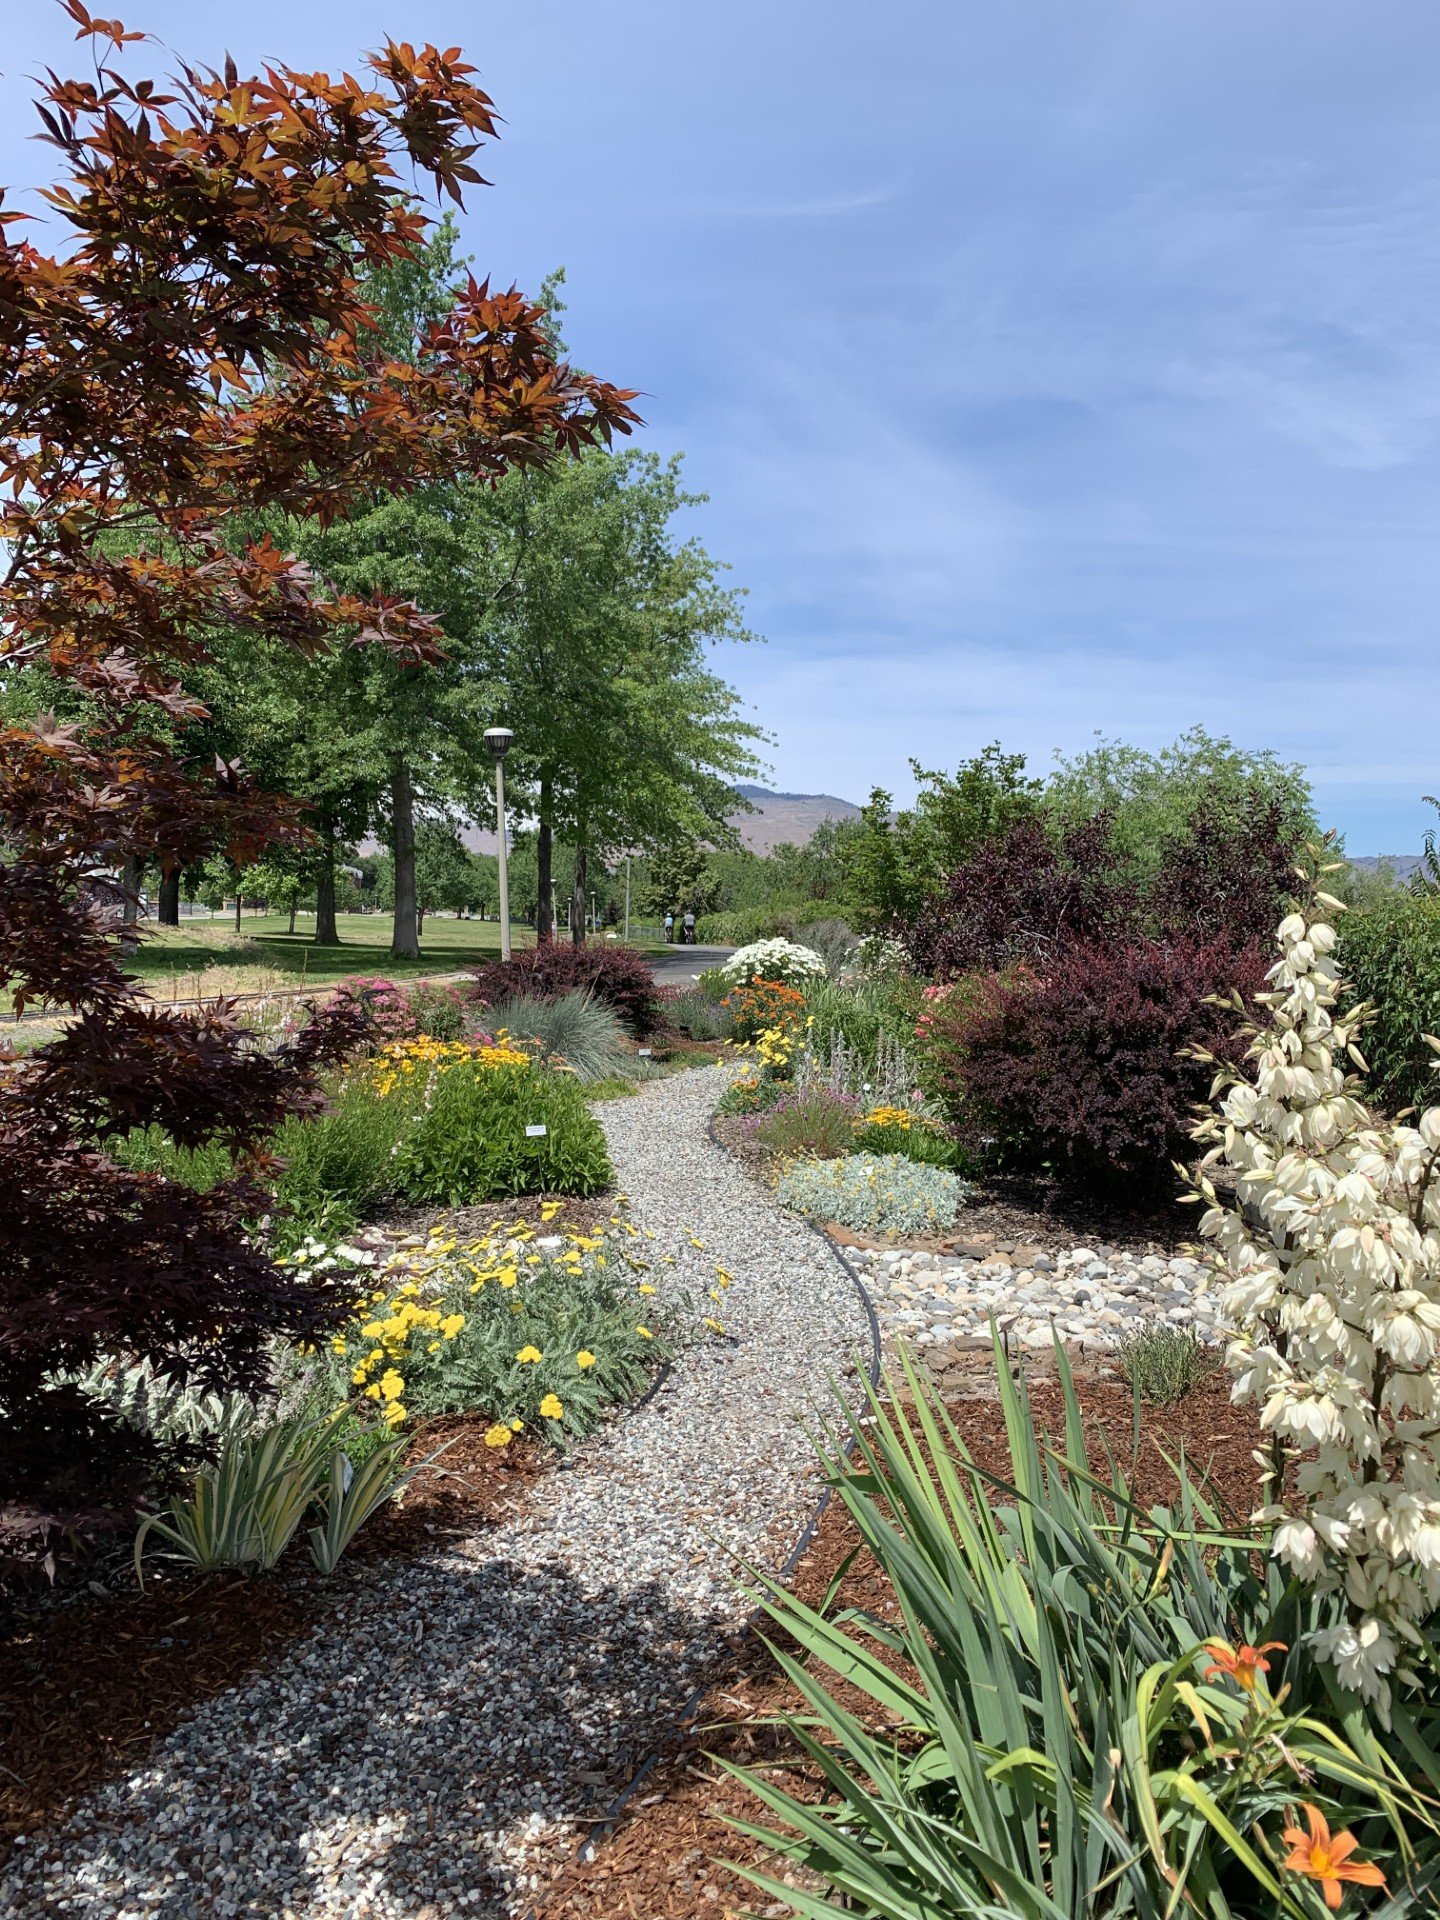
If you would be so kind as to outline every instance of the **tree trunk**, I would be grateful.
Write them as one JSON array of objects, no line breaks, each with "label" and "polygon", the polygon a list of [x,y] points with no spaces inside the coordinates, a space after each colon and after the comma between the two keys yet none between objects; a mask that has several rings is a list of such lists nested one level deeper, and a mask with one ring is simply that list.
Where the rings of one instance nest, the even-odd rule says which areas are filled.
[{"label": "tree trunk", "polygon": [[573,945],[582,946],[586,943],[586,880],[587,858],[583,837],[578,837],[575,850],[571,908],[571,939]]},{"label": "tree trunk", "polygon": [[317,879],[315,945],[335,946],[340,944],[335,909],[335,863],[333,826],[329,815],[322,811],[319,827],[321,842],[321,867]]},{"label": "tree trunk", "polygon": [[423,934],[423,926],[425,913],[425,909],[417,901],[416,912],[416,925],[417,937]]},{"label": "tree trunk", "polygon": [[554,938],[553,835],[553,782],[549,772],[542,772],[539,791],[537,846],[537,890],[536,931],[538,944],[549,944]]},{"label": "tree trunk", "polygon": [[128,855],[122,864],[121,883],[123,896],[122,907],[122,924],[126,927],[134,927],[139,921],[139,895],[143,872],[142,862],[137,855]]},{"label": "tree trunk", "polygon": [[162,873],[158,891],[157,918],[159,925],[179,927],[180,888],[181,875],[179,867],[167,867],[162,864]]},{"label": "tree trunk", "polygon": [[234,931],[239,936],[242,931],[242,899],[241,876],[237,870],[236,883],[235,908],[235,922]]},{"label": "tree trunk", "polygon": [[289,911],[289,918],[288,933],[293,936],[296,930],[297,899],[292,895]]},{"label": "tree trunk", "polygon": [[392,764],[391,796],[392,810],[392,851],[394,875],[394,908],[391,957],[397,959],[420,959],[416,898],[413,788],[408,765],[398,756]]}]

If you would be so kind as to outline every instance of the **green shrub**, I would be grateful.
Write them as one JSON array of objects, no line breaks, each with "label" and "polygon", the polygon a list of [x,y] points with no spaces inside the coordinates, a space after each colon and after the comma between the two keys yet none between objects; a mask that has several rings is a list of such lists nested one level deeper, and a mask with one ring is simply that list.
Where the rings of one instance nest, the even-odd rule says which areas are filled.
[{"label": "green shrub", "polygon": [[424,982],[412,987],[405,996],[409,1011],[418,1032],[439,1040],[459,1040],[465,1031],[466,999],[456,988],[437,983]]},{"label": "green shrub", "polygon": [[767,1075],[751,1072],[743,1074],[721,1093],[715,1109],[717,1115],[728,1116],[755,1114],[773,1106],[779,1099],[785,1089],[784,1084]]},{"label": "green shrub", "polygon": [[576,990],[550,1001],[531,994],[518,994],[499,1001],[486,1010],[485,1018],[494,1032],[536,1043],[546,1057],[563,1061],[580,1080],[588,1082],[612,1078],[635,1060],[634,1048],[618,1015],[590,990]]},{"label": "green shrub", "polygon": [[1122,1335],[1115,1344],[1115,1363],[1124,1380],[1131,1385],[1142,1400],[1159,1405],[1169,1405],[1181,1399],[1216,1371],[1218,1353],[1202,1343],[1194,1329],[1160,1321],[1136,1326]]},{"label": "green shrub", "polygon": [[1376,1014],[1358,1038],[1371,1070],[1370,1083],[1378,1098],[1394,1112],[1410,1106],[1425,1107],[1440,1101],[1440,1083],[1434,1071],[1435,1053],[1424,1043],[1423,1034],[1440,1034],[1440,896],[1404,890],[1368,908],[1338,916],[1338,967],[1358,998],[1372,1004]]},{"label": "green shrub", "polygon": [[196,1191],[207,1191],[234,1171],[233,1157],[227,1148],[215,1141],[193,1149],[178,1146],[161,1127],[151,1126],[132,1130],[129,1134],[107,1144],[107,1151],[118,1164],[132,1170],[158,1173]]},{"label": "green shrub", "polygon": [[[478,1411],[497,1424],[490,1444],[506,1445],[514,1421],[559,1443],[592,1432],[608,1407],[636,1398],[657,1360],[667,1351],[666,1328],[639,1287],[646,1283],[644,1264],[627,1253],[623,1236],[568,1232],[562,1250],[538,1246],[530,1228],[497,1226],[487,1237],[460,1247],[434,1239],[400,1285],[382,1294],[335,1342],[329,1358],[336,1392],[403,1409],[404,1416]],[[552,1394],[562,1410],[557,1416],[544,1411]]]},{"label": "green shrub", "polygon": [[903,1047],[912,1045],[921,992],[914,982],[904,978],[876,979],[844,984],[827,979],[810,982],[805,989],[811,1046],[818,1059],[827,1060],[838,1038],[868,1072],[874,1065],[885,1040]]},{"label": "green shrub", "polygon": [[[788,1722],[795,1745],[826,1780],[819,1798],[787,1792],[784,1770],[733,1768],[784,1831],[757,1831],[790,1865],[788,1880],[742,1869],[770,1897],[787,1901],[799,1879],[811,1915],[843,1910],[875,1919],[1159,1920],[1184,1913],[1224,1920],[1297,1920],[1326,1914],[1319,1886],[1285,1870],[1282,1831],[1309,1802],[1382,1866],[1392,1895],[1386,1915],[1430,1912],[1440,1851],[1434,1718],[1401,1703],[1393,1736],[1318,1668],[1306,1642],[1344,1603],[1303,1591],[1255,1539],[1235,1535],[1187,1478],[1177,1481],[1175,1508],[1139,1509],[1118,1467],[1092,1478],[1080,1405],[1059,1350],[1066,1430],[1055,1452],[1038,1435],[1023,1381],[1015,1383],[997,1341],[995,1369],[1012,1463],[1001,1486],[972,1459],[935,1388],[912,1368],[839,1416],[853,1459],[828,1444],[821,1465],[894,1596],[894,1608],[817,1612],[773,1585],[761,1594],[780,1641],[775,1657],[802,1697],[804,1716]],[[1271,1671],[1246,1688],[1227,1675],[1242,1643],[1267,1650]]]},{"label": "green shrub", "polygon": [[[610,1183],[611,1171],[602,1130],[586,1103],[581,1083],[574,1077],[535,1066],[492,1068],[461,1062],[435,1077],[429,1104],[408,1127],[393,1159],[396,1190],[409,1201],[459,1205],[526,1193],[594,1194]],[[529,1127],[545,1127],[543,1135],[526,1134]]]},{"label": "green shrub", "polygon": [[784,1172],[776,1187],[780,1202],[811,1219],[868,1234],[910,1235],[943,1232],[950,1228],[970,1191],[966,1183],[951,1171],[894,1156],[874,1156],[860,1153],[832,1161],[804,1161]]},{"label": "green shrub", "polygon": [[733,983],[727,978],[720,967],[712,967],[703,970],[695,976],[694,984],[690,991],[718,1004],[725,998],[732,989]]},{"label": "green shrub", "polygon": [[729,1036],[731,1024],[727,1011],[708,994],[697,990],[688,990],[678,995],[665,1009],[667,1025],[697,1041],[719,1040]]},{"label": "green shrub", "polygon": [[888,1118],[895,1109],[877,1109],[886,1118],[869,1120],[855,1128],[852,1150],[881,1155],[897,1155],[925,1164],[964,1170],[969,1164],[963,1148],[924,1117],[902,1110],[904,1118]]},{"label": "green shrub", "polygon": [[276,1182],[277,1244],[286,1252],[308,1234],[329,1242],[346,1235],[399,1191],[395,1155],[415,1123],[424,1098],[424,1076],[400,1083],[386,1097],[378,1097],[369,1076],[363,1071],[348,1076],[330,1088],[328,1109],[317,1117],[287,1120],[273,1137],[272,1148],[282,1163]]}]

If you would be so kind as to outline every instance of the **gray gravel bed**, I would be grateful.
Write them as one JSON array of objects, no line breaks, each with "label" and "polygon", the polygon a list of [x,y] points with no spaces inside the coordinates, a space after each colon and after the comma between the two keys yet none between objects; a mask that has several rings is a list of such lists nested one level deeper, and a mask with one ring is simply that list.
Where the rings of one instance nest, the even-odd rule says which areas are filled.
[{"label": "gray gravel bed", "polygon": [[[740,1624],[746,1604],[734,1585],[732,1552],[774,1568],[791,1548],[816,1498],[811,1451],[796,1418],[826,1396],[826,1375],[848,1374],[867,1331],[853,1287],[835,1256],[804,1224],[783,1214],[704,1132],[725,1073],[691,1071],[599,1109],[635,1223],[652,1231],[658,1299],[718,1313],[726,1330],[683,1350],[659,1395],[573,1455],[524,1514],[419,1561],[360,1568],[339,1613],[265,1672],[201,1707],[138,1768],[87,1796],[65,1829],[22,1846],[0,1876],[0,1912],[127,1920],[263,1915],[281,1920],[417,1920],[516,1913],[660,1737]],[[718,1308],[707,1299],[719,1265],[734,1277]]]}]

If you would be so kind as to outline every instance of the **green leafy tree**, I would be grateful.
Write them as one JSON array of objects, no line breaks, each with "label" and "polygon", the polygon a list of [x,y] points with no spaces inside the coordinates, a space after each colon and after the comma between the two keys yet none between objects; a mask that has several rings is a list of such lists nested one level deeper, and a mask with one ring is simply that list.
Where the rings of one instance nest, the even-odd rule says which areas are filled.
[{"label": "green leafy tree", "polygon": [[860,820],[840,842],[836,860],[844,869],[843,894],[854,925],[863,931],[912,922],[927,900],[942,893],[947,876],[982,844],[1038,810],[1042,783],[1026,775],[1024,755],[1005,753],[998,743],[992,743],[961,765],[953,777],[909,762],[919,791],[912,807],[893,814],[889,794],[875,788]]},{"label": "green leafy tree", "polygon": [[1156,753],[1102,737],[1090,751],[1070,759],[1060,758],[1044,789],[1043,810],[1048,821],[1058,829],[1108,813],[1110,842],[1128,878],[1143,888],[1157,875],[1169,846],[1186,837],[1201,811],[1217,822],[1232,821],[1238,832],[1258,799],[1278,807],[1283,839],[1297,849],[1319,834],[1305,769],[1270,752],[1241,749],[1228,739],[1196,726]]},{"label": "green leafy tree", "polygon": [[[670,526],[677,513],[702,499],[681,489],[679,460],[632,453],[571,461],[509,477],[492,491],[466,490],[466,554],[455,575],[457,593],[469,597],[476,646],[483,635],[504,697],[496,712],[517,735],[506,772],[528,796],[536,827],[536,925],[542,940],[554,929],[555,842],[571,847],[572,937],[583,940],[591,864],[636,846],[666,846],[687,838],[729,843],[734,781],[758,770],[752,744],[762,736],[739,715],[737,695],[707,666],[706,649],[720,640],[746,640],[737,591],[721,583],[721,568],[696,541],[677,541]],[[463,612],[446,610],[446,632],[460,632]]]},{"label": "green leafy tree", "polygon": [[704,849],[695,840],[679,840],[650,854],[644,886],[639,895],[640,911],[660,917],[670,910],[682,915],[688,911],[697,915],[713,910],[719,891],[718,880],[712,872]]}]

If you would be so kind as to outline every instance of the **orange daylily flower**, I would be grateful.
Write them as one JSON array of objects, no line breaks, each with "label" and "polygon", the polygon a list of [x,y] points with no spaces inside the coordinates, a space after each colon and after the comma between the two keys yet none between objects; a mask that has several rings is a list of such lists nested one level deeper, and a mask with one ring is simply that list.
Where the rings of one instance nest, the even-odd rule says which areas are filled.
[{"label": "orange daylily flower", "polygon": [[1244,1643],[1233,1650],[1223,1642],[1214,1639],[1203,1644],[1216,1657],[1204,1671],[1203,1678],[1207,1680],[1219,1673],[1233,1678],[1247,1693],[1255,1693],[1259,1674],[1269,1673],[1270,1663],[1264,1656],[1271,1651],[1288,1651],[1288,1645],[1277,1641],[1267,1642],[1258,1648]]},{"label": "orange daylily flower", "polygon": [[1383,1888],[1386,1884],[1382,1871],[1374,1863],[1353,1861],[1350,1857],[1359,1842],[1348,1829],[1332,1837],[1326,1819],[1319,1809],[1308,1803],[1302,1803],[1308,1822],[1308,1833],[1293,1825],[1284,1830],[1282,1840],[1292,1851],[1284,1863],[1285,1868],[1319,1881],[1326,1904],[1332,1911],[1339,1910],[1343,1896],[1343,1883]]}]

